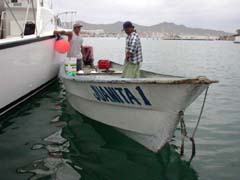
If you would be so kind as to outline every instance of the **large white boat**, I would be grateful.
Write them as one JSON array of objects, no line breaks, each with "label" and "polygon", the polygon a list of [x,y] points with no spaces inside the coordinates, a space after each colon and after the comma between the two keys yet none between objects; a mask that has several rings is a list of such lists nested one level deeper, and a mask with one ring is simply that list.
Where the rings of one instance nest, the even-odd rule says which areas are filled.
[{"label": "large white boat", "polygon": [[235,36],[234,44],[235,43],[240,43],[240,36]]},{"label": "large white boat", "polygon": [[58,75],[59,64],[54,61],[54,44],[55,40],[53,33],[55,26],[55,18],[51,6],[51,1],[47,0],[0,0],[0,59],[0,75],[1,77],[0,82],[1,86],[0,89],[0,116],[25,100],[35,93],[43,88],[51,82]]},{"label": "large white boat", "polygon": [[121,78],[123,66],[115,63],[111,62],[112,69],[109,71],[105,71],[90,69],[86,69],[80,74],[74,76],[70,73],[66,73],[63,65],[60,70],[60,75],[67,93],[67,99],[74,108],[81,113],[97,121],[114,127],[123,133],[155,152],[159,151],[168,141],[170,141],[184,111],[202,92],[208,88],[210,84],[218,82],[216,81],[212,81],[204,77],[193,78],[189,78],[173,76],[158,74],[141,70],[141,78],[135,79]]}]

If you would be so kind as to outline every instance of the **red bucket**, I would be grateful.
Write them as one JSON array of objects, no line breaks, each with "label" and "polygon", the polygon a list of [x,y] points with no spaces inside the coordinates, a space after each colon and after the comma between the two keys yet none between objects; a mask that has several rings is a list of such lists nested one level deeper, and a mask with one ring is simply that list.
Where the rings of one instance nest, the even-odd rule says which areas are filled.
[{"label": "red bucket", "polygon": [[111,65],[111,64],[110,60],[99,60],[98,63],[98,68],[101,69],[108,69],[106,70],[110,69]]}]

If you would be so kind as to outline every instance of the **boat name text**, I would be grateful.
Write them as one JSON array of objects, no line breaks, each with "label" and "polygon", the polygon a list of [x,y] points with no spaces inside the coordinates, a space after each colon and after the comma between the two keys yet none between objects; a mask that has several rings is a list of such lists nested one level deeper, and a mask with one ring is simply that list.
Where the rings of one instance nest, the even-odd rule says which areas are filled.
[{"label": "boat name text", "polygon": [[144,91],[142,90],[140,86],[137,86],[135,89],[138,96],[134,95],[134,93],[132,93],[132,91],[127,88],[115,87],[111,87],[93,86],[94,85],[90,86],[93,91],[93,94],[96,99],[101,102],[109,102],[121,104],[129,104],[143,106],[141,105],[151,106],[151,102],[149,100],[145,95]]}]

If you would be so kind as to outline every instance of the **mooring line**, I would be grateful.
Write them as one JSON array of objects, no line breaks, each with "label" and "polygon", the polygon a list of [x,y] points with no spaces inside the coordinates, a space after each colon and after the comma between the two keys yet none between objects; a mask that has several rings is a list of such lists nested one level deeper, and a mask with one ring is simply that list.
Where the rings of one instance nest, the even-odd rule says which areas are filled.
[{"label": "mooring line", "polygon": [[184,112],[182,111],[179,112],[179,117],[181,129],[181,137],[182,135],[181,144],[180,155],[183,156],[184,154],[184,146],[185,138],[187,138],[191,141],[192,145],[192,151],[191,156],[189,162],[190,165],[192,161],[196,154],[196,150],[195,139],[194,139],[198,128],[202,117],[203,111],[205,106],[208,93],[209,87],[209,85],[206,90],[202,106],[198,119],[197,123],[194,129],[191,137],[188,136],[187,131],[187,130],[184,119]]}]

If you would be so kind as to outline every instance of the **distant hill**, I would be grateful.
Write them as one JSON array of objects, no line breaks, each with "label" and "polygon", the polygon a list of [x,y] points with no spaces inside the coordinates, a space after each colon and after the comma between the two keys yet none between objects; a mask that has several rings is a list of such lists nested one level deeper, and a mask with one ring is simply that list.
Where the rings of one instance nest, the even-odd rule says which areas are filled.
[{"label": "distant hill", "polygon": [[[145,32],[149,33],[156,32],[172,34],[185,35],[201,35],[208,36],[206,35],[214,36],[218,36],[231,35],[231,33],[226,32],[222,31],[206,29],[198,28],[193,28],[187,27],[183,25],[179,25],[172,23],[167,22],[163,22],[152,26],[144,26],[136,24],[134,24],[134,25],[138,32]],[[84,29],[91,30],[99,29],[103,29],[106,33],[120,33],[122,29],[122,26],[123,22],[118,22],[111,24],[92,24],[81,21],[79,21],[84,27]]]}]

